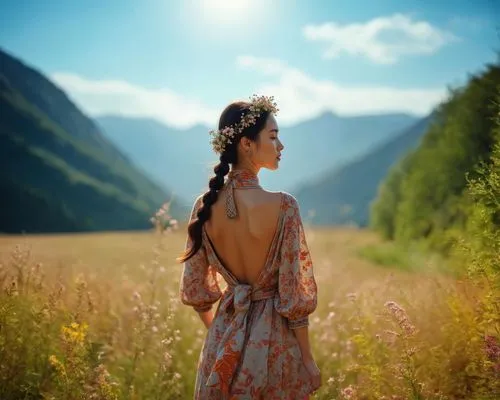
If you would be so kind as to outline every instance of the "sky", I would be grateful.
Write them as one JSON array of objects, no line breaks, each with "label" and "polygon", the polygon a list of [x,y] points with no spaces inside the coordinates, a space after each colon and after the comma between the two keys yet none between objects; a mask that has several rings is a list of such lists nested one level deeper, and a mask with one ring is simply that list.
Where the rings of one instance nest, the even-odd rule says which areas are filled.
[{"label": "sky", "polygon": [[275,96],[279,108],[278,121],[284,125],[297,123],[328,111],[341,115],[354,115],[402,112],[424,116],[447,96],[449,88],[463,85],[469,76],[482,70],[485,64],[499,60],[500,42],[500,0],[226,0],[110,0],[104,1],[30,0],[0,1],[0,47],[43,73],[63,89],[78,106],[90,116],[114,114],[132,117],[154,118],[173,127],[184,128],[197,124],[215,126],[220,112],[231,101],[248,99],[253,93]]}]

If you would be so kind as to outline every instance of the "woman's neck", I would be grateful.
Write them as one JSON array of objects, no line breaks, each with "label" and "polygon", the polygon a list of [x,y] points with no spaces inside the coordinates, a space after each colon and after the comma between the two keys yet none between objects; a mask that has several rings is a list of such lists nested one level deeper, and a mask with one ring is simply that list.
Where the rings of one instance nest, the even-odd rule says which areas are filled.
[{"label": "woman's neck", "polygon": [[260,188],[259,177],[251,171],[247,169],[232,169],[229,174],[229,179],[232,183],[233,187],[238,188]]},{"label": "woman's neck", "polygon": [[232,166],[231,170],[234,171],[246,171],[251,173],[255,175],[256,176],[258,175],[260,168],[255,167],[255,166],[250,164],[250,163],[241,162],[241,163]]}]

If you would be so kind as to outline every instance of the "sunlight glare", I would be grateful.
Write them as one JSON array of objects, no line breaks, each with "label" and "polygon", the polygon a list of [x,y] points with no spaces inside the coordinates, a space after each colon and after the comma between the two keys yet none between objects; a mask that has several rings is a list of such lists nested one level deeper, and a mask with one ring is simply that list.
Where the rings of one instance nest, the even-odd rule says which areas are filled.
[{"label": "sunlight glare", "polygon": [[255,9],[256,1],[248,0],[202,0],[201,5],[201,11],[204,17],[215,22],[230,22],[234,23],[239,22],[248,18],[251,11]]}]

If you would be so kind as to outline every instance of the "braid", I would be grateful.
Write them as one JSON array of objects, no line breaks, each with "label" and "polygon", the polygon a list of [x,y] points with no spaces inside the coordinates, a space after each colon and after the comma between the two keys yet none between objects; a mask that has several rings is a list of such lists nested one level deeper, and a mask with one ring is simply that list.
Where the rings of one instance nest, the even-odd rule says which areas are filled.
[{"label": "braid", "polygon": [[[229,173],[230,167],[238,164],[238,156],[237,145],[239,141],[243,136],[255,142],[258,138],[259,132],[265,127],[266,121],[271,112],[268,111],[261,111],[257,119],[236,136],[232,141],[225,145],[220,157],[220,162],[214,168],[215,176],[211,178],[208,185],[209,189],[201,198],[202,203],[198,210],[192,216],[188,228],[189,241],[192,247],[186,250],[177,260],[181,262],[184,262],[191,258],[202,246],[202,242],[203,224],[211,218],[211,207],[217,201],[219,193],[224,185],[224,178]],[[242,118],[242,114],[246,115],[251,112],[252,104],[245,102],[234,102],[226,107],[222,113],[219,120],[219,130],[239,124]]]},{"label": "braid", "polygon": [[196,214],[196,219],[188,226],[188,233],[193,243],[192,247],[183,256],[179,258],[179,261],[184,262],[190,258],[201,248],[202,242],[202,228],[204,223],[210,219],[211,215],[211,207],[217,200],[219,191],[221,190],[224,185],[224,179],[230,170],[227,158],[223,155],[221,155],[219,164],[214,167],[215,176],[210,179],[209,184],[209,189],[202,197],[202,204]]}]

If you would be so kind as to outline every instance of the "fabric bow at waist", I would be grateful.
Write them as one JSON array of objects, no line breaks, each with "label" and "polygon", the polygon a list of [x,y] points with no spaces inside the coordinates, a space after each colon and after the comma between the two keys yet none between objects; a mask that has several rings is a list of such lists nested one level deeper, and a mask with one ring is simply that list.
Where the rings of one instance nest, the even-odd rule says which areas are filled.
[{"label": "fabric bow at waist", "polygon": [[[233,319],[224,334],[219,344],[215,362],[207,381],[207,386],[218,387],[223,393],[227,394],[233,379],[235,371],[239,365],[245,341],[247,322],[247,313],[252,302],[272,298],[277,294],[277,288],[260,288],[252,289],[252,286],[245,284],[237,284],[239,285],[230,286],[225,293],[220,306],[220,311],[224,312],[232,305],[234,309]],[[254,381],[253,384],[257,388],[265,386],[265,382],[261,378],[262,382]],[[267,370],[259,372],[258,377],[264,378],[267,377]],[[263,355],[267,361],[267,347],[265,347]],[[267,362],[263,362],[261,367],[267,369]],[[269,336],[270,332],[269,329],[264,329],[260,332],[266,332]],[[264,341],[270,338],[260,336]]]}]

